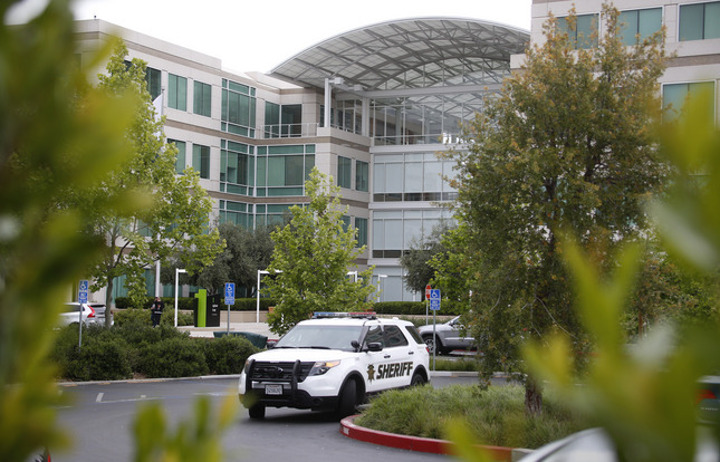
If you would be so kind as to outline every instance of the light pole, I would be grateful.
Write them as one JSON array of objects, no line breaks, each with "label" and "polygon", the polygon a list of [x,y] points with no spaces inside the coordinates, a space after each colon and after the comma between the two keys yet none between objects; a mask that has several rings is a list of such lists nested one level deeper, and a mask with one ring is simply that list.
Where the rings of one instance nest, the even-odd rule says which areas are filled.
[{"label": "light pole", "polygon": [[187,273],[185,269],[175,268],[175,288],[174,311],[174,325],[177,329],[178,323],[178,282],[180,273]]},{"label": "light pole", "polygon": [[[257,298],[256,307],[256,323],[259,323],[260,299],[260,283],[261,275],[267,275],[272,273],[266,270],[258,270],[257,275],[257,285],[256,294]],[[282,273],[282,270],[275,270],[273,274],[278,273]]]}]

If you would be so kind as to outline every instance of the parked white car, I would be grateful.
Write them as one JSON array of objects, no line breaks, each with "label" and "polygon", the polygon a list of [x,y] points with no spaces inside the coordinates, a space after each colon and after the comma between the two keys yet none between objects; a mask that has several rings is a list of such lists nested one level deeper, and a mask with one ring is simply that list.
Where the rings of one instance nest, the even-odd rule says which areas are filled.
[{"label": "parked white car", "polygon": [[96,322],[95,316],[96,318],[95,310],[87,304],[81,304],[77,302],[64,303],[60,316],[59,326],[66,326],[80,321],[80,311],[82,308],[82,321],[85,327]]},{"label": "parked white car", "polygon": [[[85,326],[94,325],[105,326],[105,317],[108,312],[105,305],[100,303],[88,303],[83,305],[83,321]],[[59,325],[64,326],[79,322],[79,314],[80,304],[77,302],[69,302],[64,304],[63,309],[61,312]],[[111,326],[114,321],[111,319]]]}]

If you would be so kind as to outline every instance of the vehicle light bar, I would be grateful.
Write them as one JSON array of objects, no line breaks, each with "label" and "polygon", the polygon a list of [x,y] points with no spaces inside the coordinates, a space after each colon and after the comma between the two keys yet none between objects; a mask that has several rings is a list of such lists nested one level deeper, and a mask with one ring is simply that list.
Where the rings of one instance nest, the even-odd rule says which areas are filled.
[{"label": "vehicle light bar", "polygon": [[372,312],[368,311],[369,312],[313,312],[313,319],[326,318],[367,318],[374,319],[376,316],[376,312]]}]

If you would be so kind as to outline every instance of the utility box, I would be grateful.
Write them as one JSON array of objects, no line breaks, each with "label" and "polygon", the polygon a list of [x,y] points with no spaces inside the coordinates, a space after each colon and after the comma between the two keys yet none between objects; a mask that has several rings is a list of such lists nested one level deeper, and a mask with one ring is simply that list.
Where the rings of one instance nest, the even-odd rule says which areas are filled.
[{"label": "utility box", "polygon": [[220,327],[220,313],[222,308],[223,294],[217,294],[213,295],[207,296],[207,306],[206,327]]}]

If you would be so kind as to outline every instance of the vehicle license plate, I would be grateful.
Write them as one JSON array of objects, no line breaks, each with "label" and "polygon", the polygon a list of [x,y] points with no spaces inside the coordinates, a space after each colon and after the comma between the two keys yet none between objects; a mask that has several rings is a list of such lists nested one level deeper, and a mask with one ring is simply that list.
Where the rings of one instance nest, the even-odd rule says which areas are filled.
[{"label": "vehicle license plate", "polygon": [[283,388],[281,384],[273,384],[271,385],[266,385],[265,388],[265,394],[268,395],[282,395],[283,393]]}]

